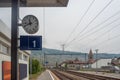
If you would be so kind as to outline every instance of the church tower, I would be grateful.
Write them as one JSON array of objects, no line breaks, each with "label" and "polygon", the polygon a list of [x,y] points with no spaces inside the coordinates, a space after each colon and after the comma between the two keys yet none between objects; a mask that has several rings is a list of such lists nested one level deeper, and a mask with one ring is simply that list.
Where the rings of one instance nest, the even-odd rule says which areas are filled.
[{"label": "church tower", "polygon": [[88,56],[88,68],[91,68],[91,66],[94,61],[92,50],[90,49]]},{"label": "church tower", "polygon": [[88,55],[88,60],[91,64],[91,60],[92,62],[94,58],[93,55],[91,48]]},{"label": "church tower", "polygon": [[93,58],[94,60],[93,55],[91,48],[90,51],[88,55],[88,60],[93,60]]}]

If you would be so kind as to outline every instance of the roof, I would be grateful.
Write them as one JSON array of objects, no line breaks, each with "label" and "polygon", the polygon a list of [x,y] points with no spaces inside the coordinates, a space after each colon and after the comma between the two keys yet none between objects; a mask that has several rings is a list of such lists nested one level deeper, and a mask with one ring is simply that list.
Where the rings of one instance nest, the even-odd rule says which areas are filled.
[{"label": "roof", "polygon": [[114,65],[120,65],[120,57],[112,59],[111,64]]},{"label": "roof", "polygon": [[61,63],[60,65],[65,64],[63,63],[70,64],[88,64],[84,61],[78,60],[77,58],[74,60],[68,60]]},{"label": "roof", "polygon": [[93,59],[89,59],[91,60],[88,60],[87,64],[88,62],[88,64],[92,64],[98,60]]},{"label": "roof", "polygon": [[[20,0],[20,6],[23,7],[66,7],[68,3],[69,0]],[[11,0],[0,0],[0,7],[10,7],[11,5]]]}]

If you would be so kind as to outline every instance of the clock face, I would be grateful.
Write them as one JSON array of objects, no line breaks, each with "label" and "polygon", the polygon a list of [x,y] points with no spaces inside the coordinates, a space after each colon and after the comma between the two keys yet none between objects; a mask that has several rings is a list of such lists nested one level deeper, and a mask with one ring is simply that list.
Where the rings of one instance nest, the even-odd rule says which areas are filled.
[{"label": "clock face", "polygon": [[23,28],[27,33],[32,34],[36,33],[37,32],[39,28],[38,25],[39,25],[38,20],[35,16],[31,15],[28,15],[24,17],[22,21],[22,24]]}]

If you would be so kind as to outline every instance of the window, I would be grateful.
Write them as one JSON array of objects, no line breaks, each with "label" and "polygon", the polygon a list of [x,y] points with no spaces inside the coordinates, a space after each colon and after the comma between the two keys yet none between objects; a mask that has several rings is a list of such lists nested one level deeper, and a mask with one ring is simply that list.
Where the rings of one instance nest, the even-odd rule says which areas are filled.
[{"label": "window", "polygon": [[9,48],[6,46],[2,44],[1,47],[1,52],[7,54],[9,54]]},{"label": "window", "polygon": [[23,60],[27,61],[28,57],[25,55],[23,55]]}]

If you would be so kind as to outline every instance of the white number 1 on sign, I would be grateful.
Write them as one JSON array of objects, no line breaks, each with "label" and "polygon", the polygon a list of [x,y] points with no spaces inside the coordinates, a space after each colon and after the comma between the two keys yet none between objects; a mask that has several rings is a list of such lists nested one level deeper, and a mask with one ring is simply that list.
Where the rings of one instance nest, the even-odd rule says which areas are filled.
[{"label": "white number 1 on sign", "polygon": [[36,47],[36,41],[34,39],[33,43],[33,47]]}]

